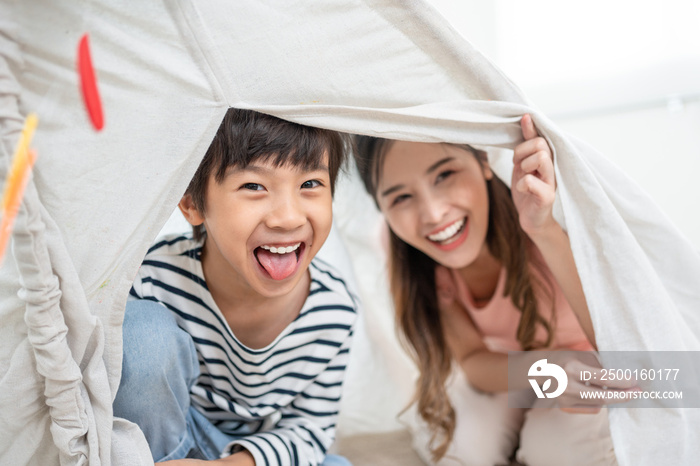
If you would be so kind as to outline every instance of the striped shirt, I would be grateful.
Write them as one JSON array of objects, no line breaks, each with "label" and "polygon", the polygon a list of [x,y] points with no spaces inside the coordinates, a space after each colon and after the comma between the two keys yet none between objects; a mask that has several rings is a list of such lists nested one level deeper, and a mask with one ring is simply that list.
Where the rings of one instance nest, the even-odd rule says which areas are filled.
[{"label": "striped shirt", "polygon": [[257,465],[314,465],[322,463],[327,449],[333,443],[343,380],[357,312],[357,301],[340,276],[332,267],[315,257],[309,267],[311,281],[310,292],[297,318],[284,329],[271,344],[261,349],[249,349],[235,337],[208,290],[202,269],[201,257],[202,245],[185,236],[168,236],[153,246],[146,256],[131,290],[132,299],[146,299],[160,302],[174,313],[179,326],[192,336],[197,352],[201,374],[190,391],[192,404],[224,433],[238,437],[225,448],[223,455],[245,448],[254,456]]}]

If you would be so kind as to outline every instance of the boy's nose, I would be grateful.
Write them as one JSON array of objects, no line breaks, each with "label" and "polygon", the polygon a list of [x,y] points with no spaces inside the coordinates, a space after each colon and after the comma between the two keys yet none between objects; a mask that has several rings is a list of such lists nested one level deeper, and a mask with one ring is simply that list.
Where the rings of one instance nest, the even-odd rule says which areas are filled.
[{"label": "boy's nose", "polygon": [[295,229],[303,225],[306,221],[306,216],[299,202],[291,196],[285,196],[279,198],[275,203],[272,210],[267,217],[266,223],[269,228],[291,230]]}]

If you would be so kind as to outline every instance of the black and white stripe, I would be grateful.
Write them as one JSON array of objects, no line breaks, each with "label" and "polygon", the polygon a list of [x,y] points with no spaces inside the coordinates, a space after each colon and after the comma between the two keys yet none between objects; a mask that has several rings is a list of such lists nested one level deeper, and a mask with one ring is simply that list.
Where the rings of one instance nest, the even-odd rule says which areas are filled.
[{"label": "black and white stripe", "polygon": [[258,465],[314,465],[320,463],[333,440],[344,375],[357,312],[357,302],[338,273],[329,265],[315,258],[310,265],[311,287],[309,295],[298,317],[269,345],[262,349],[249,349],[235,338],[208,290],[201,267],[201,245],[187,236],[171,236],[157,243],[149,250],[131,290],[132,298],[158,301],[174,313],[179,326],[192,335],[199,358],[201,375],[191,391],[192,403],[222,431],[241,438],[231,443],[227,450],[239,445],[251,451]]}]

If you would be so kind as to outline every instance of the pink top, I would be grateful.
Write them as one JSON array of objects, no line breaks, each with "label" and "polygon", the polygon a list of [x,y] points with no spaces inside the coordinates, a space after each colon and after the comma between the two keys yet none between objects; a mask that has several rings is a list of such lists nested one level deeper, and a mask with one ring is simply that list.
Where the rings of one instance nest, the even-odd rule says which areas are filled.
[{"label": "pink top", "polygon": [[[457,270],[439,266],[436,269],[436,286],[440,288],[452,284],[456,287],[456,298],[466,309],[477,328],[484,338],[484,342],[491,351],[502,352],[523,350],[516,336],[521,313],[512,302],[510,296],[503,296],[506,276],[505,267],[501,271],[495,292],[490,301],[485,305],[477,307],[470,292]],[[584,351],[593,350],[571,307],[566,300],[552,273],[548,272],[548,278],[554,289],[556,320],[554,327],[554,334],[551,349],[566,349]],[[548,320],[552,317],[552,307],[549,299],[538,299],[538,309],[540,314]],[[545,342],[546,332],[542,325],[537,325],[536,336],[538,341]]]}]

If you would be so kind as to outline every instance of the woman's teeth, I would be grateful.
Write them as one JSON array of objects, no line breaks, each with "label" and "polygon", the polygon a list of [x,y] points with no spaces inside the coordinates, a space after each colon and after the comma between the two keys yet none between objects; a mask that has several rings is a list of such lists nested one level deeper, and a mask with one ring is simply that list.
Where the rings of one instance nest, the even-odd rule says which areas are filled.
[{"label": "woman's teeth", "polygon": [[436,242],[442,242],[451,238],[457,234],[461,230],[465,223],[465,219],[461,219],[443,230],[435,234],[427,236],[429,240]]},{"label": "woman's teeth", "polygon": [[297,243],[297,244],[291,246],[285,247],[277,247],[264,245],[260,247],[273,253],[280,254],[286,254],[290,253],[294,251],[300,247],[301,243]]}]

